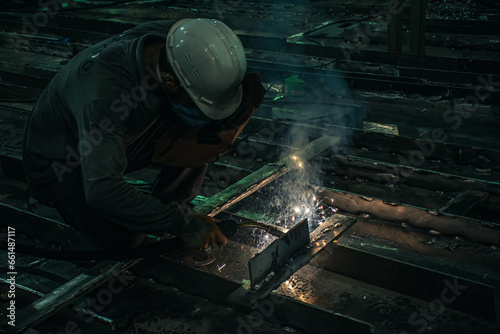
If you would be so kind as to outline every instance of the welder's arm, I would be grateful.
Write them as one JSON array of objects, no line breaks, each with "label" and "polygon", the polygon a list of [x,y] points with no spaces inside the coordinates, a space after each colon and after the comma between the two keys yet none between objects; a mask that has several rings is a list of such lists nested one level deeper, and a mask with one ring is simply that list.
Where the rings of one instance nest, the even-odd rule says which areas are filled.
[{"label": "welder's arm", "polygon": [[132,230],[150,233],[168,233],[180,235],[185,228],[194,218],[196,214],[191,210],[180,206],[177,202],[162,203],[159,199],[140,192],[126,183],[123,176],[127,165],[125,136],[126,128],[124,122],[114,115],[103,116],[99,109],[106,110],[110,106],[93,104],[83,111],[79,124],[79,132],[80,142],[86,141],[82,148],[90,142],[91,148],[81,152],[81,167],[87,204],[99,214],[120,226]]}]

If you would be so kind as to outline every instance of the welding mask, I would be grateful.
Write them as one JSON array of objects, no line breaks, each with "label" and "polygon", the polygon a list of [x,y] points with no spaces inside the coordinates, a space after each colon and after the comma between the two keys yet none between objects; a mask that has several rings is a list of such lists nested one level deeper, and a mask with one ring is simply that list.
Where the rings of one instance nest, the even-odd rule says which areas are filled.
[{"label": "welding mask", "polygon": [[265,92],[260,82],[260,76],[255,73],[246,76],[242,82],[243,90],[242,102],[236,112],[224,119],[216,121],[213,120],[208,124],[201,127],[190,127],[179,129],[170,133],[167,137],[157,140],[154,154],[152,160],[153,163],[180,167],[193,168],[197,167],[205,163],[216,161],[219,156],[227,152],[230,146],[236,139],[262,102]]}]

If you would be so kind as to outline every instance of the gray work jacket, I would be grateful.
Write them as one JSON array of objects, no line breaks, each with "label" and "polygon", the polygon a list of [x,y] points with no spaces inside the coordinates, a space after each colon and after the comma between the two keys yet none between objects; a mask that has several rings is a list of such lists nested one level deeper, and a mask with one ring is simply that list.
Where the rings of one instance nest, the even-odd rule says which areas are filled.
[{"label": "gray work jacket", "polygon": [[155,91],[158,87],[154,69],[146,69],[143,52],[144,46],[153,41],[164,41],[167,33],[174,21],[158,21],[140,25],[123,33],[103,41],[79,53],[57,73],[42,94],[33,110],[26,128],[23,152],[25,170],[29,182],[33,184],[49,184],[55,182],[63,182],[68,173],[81,170],[85,195],[88,205],[103,217],[125,228],[148,233],[160,233],[167,232],[175,234],[192,218],[193,212],[186,213],[176,202],[162,203],[159,199],[140,192],[126,183],[123,176],[127,166],[126,149],[151,126],[168,105]]}]

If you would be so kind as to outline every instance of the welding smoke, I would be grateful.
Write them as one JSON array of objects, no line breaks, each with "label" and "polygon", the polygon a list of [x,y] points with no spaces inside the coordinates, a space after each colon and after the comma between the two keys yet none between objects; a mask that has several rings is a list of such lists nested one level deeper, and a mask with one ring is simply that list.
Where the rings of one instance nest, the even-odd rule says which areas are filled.
[{"label": "welding smoke", "polygon": [[[333,77],[322,77],[320,81],[310,84],[307,80],[303,80],[305,88],[303,92],[295,96],[285,96],[280,100],[274,100],[272,111],[272,118],[277,121],[284,121],[288,124],[284,135],[279,135],[285,144],[281,158],[291,155],[314,140],[324,135],[339,136],[341,140],[340,145],[332,147],[308,161],[296,161],[298,168],[286,174],[265,189],[268,193],[265,201],[258,201],[265,207],[257,209],[268,217],[273,217],[275,224],[288,228],[292,227],[305,218],[309,219],[309,224],[311,231],[337,210],[333,206],[325,207],[316,196],[316,189],[323,186],[322,156],[330,156],[341,153],[343,148],[350,145],[355,128],[362,128],[363,110],[362,105],[353,102],[350,88],[342,77],[338,75]],[[286,82],[282,89],[284,94]],[[328,183],[328,187],[335,186]]]},{"label": "welding smoke", "polygon": [[[323,135],[337,136],[341,138],[340,145],[331,148],[319,156],[308,161],[298,161],[299,168],[284,175],[261,190],[239,206],[246,211],[256,213],[267,222],[290,228],[304,218],[309,218],[310,222],[322,220],[329,208],[321,208],[320,199],[316,198],[314,186],[323,187],[322,156],[344,153],[340,149],[349,146],[355,129],[363,129],[364,108],[359,102],[354,100],[350,88],[338,66],[338,60],[330,58],[312,57],[304,52],[301,56],[299,49],[308,43],[318,45],[322,44],[308,40],[306,35],[304,39],[293,45],[293,54],[286,50],[279,49],[273,38],[268,38],[270,45],[262,45],[258,48],[246,50],[248,58],[258,64],[259,60],[287,66],[279,66],[282,70],[274,69],[267,72],[263,67],[260,71],[263,86],[267,91],[263,106],[259,110],[260,115],[282,125],[270,126],[272,135],[265,136],[267,141],[278,142],[284,146],[279,158],[286,157]],[[301,3],[287,4],[282,18],[276,16],[276,12],[266,11],[259,12],[260,18],[253,23],[254,27],[246,27],[236,24],[239,29],[271,32],[276,36],[289,38],[314,29],[320,22],[318,17],[325,13],[312,13],[315,7],[310,5],[309,1],[301,1]],[[259,159],[274,161],[274,153],[268,148]],[[297,6],[301,9],[291,12],[288,7]]]}]

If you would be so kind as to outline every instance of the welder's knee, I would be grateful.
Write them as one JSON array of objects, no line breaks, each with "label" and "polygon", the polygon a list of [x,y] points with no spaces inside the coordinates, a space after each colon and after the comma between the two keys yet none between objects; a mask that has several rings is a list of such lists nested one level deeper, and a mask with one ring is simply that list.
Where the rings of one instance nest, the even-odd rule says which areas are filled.
[{"label": "welder's knee", "polygon": [[97,246],[107,249],[134,248],[141,244],[145,237],[145,233],[129,230],[117,225],[98,214],[83,203],[76,203],[72,201],[58,208],[60,214],[68,225],[75,226],[88,241]]},{"label": "welder's knee", "polygon": [[53,188],[50,184],[39,184],[29,183],[27,188],[28,194],[42,204],[51,207],[57,207],[57,194]]}]

